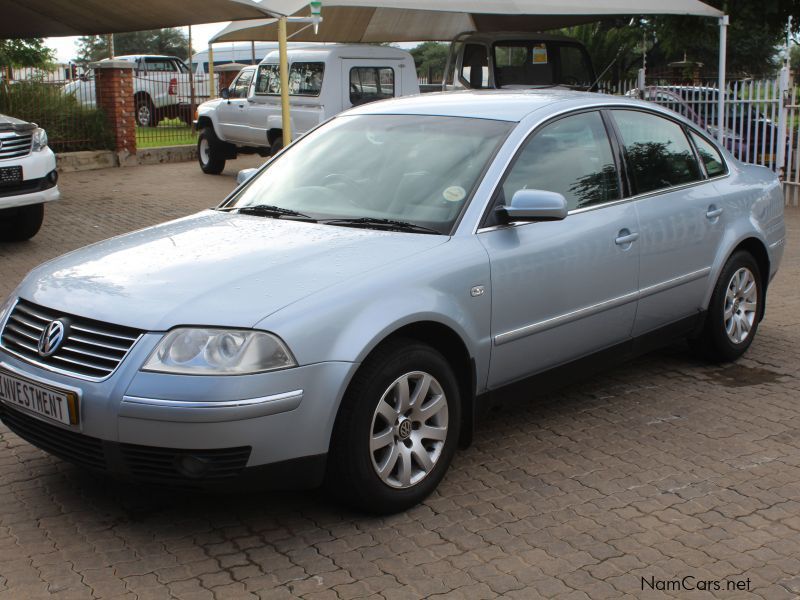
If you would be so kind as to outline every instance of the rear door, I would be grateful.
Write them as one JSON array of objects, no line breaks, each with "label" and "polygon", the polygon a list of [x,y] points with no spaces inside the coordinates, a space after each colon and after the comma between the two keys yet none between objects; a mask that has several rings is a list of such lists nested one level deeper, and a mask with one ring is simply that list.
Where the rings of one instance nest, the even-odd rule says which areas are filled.
[{"label": "rear door", "polygon": [[712,266],[724,232],[726,216],[713,183],[706,175],[682,124],[667,117],[640,110],[621,109],[610,111],[623,144],[628,175],[633,191],[641,229],[639,243],[641,247],[640,296],[634,335],[638,335],[698,314],[704,301]]}]

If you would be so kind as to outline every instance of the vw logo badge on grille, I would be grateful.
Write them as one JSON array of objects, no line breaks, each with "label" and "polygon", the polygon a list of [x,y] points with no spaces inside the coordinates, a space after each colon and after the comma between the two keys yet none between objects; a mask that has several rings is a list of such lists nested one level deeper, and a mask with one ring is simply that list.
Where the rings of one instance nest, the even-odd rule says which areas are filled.
[{"label": "vw logo badge on grille", "polygon": [[64,340],[66,331],[65,324],[60,320],[56,320],[49,323],[41,335],[38,344],[38,352],[41,357],[48,357],[54,354],[61,346]]}]

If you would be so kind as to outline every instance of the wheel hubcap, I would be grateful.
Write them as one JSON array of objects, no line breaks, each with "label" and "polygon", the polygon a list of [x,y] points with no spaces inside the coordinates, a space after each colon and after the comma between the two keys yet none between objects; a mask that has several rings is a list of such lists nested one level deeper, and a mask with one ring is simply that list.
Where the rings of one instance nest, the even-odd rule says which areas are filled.
[{"label": "wheel hubcap", "polygon": [[735,272],[728,285],[724,302],[724,323],[726,332],[730,341],[736,344],[742,343],[748,338],[755,322],[758,297],[758,290],[755,278],[751,271],[744,266]]},{"label": "wheel hubcap", "polygon": [[204,164],[208,164],[209,154],[209,145],[207,140],[203,139],[200,143],[200,152],[199,150],[201,160]]},{"label": "wheel hubcap", "polygon": [[150,109],[146,106],[140,106],[138,112],[138,116],[140,125],[148,125],[150,118]]},{"label": "wheel hubcap", "polygon": [[394,488],[408,488],[419,483],[431,472],[441,455],[447,435],[448,419],[448,408],[447,399],[439,382],[430,374],[419,371],[404,374],[394,381],[383,394],[373,415],[370,439],[370,456],[376,473],[384,483]]}]

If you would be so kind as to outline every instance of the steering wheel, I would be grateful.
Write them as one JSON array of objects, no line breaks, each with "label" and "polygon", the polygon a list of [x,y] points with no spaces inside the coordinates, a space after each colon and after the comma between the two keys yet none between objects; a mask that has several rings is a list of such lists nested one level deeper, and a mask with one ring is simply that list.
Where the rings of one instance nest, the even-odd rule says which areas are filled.
[{"label": "steering wheel", "polygon": [[[363,189],[364,185],[349,176],[341,173],[331,173],[323,178],[322,182],[325,187],[327,187],[331,184],[339,182],[343,183],[351,187],[359,190]],[[349,203],[356,207],[363,208],[374,209],[373,202],[371,199],[364,202],[359,202],[355,199],[361,194],[353,194],[347,193],[346,196]]]}]

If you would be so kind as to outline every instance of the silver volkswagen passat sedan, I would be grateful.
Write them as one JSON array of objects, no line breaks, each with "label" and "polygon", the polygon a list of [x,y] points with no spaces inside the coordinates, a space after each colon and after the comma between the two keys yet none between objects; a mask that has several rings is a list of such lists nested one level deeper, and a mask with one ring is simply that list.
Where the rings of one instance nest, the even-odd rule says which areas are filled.
[{"label": "silver volkswagen passat sedan", "polygon": [[0,310],[0,416],[8,428],[40,448],[85,467],[136,480],[229,488],[241,482],[282,487],[327,484],[334,495],[374,513],[402,510],[424,499],[442,480],[459,443],[468,443],[479,399],[504,386],[554,369],[573,377],[591,357],[623,358],[683,336],[713,360],[732,361],[746,352],[764,315],[766,292],[782,258],[785,233],[781,184],[770,170],[738,162],[705,133],[669,110],[633,100],[574,91],[442,93],[375,103],[343,113],[286,148],[214,209],[86,247],[40,266],[26,277]]}]

